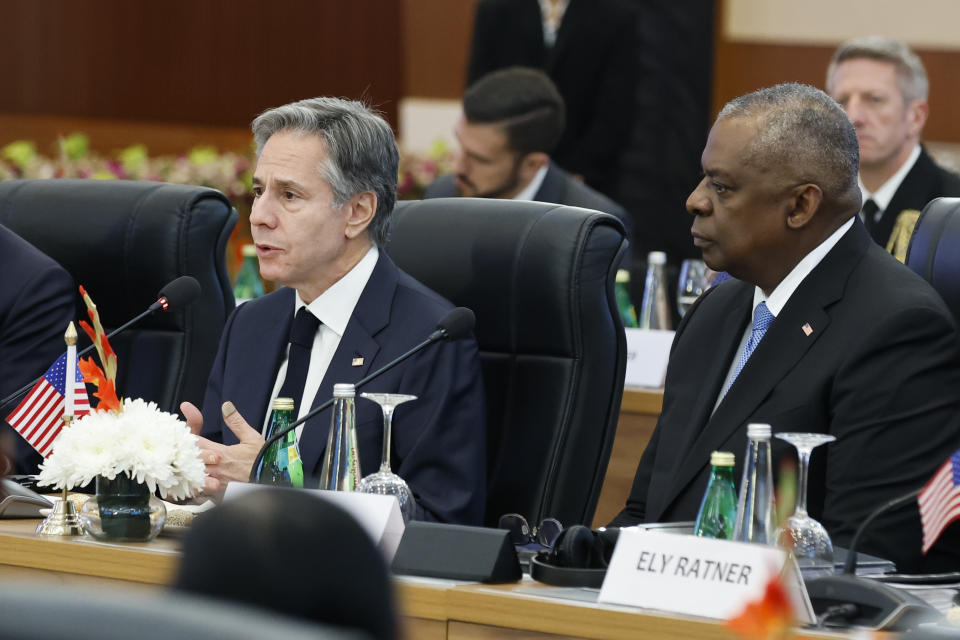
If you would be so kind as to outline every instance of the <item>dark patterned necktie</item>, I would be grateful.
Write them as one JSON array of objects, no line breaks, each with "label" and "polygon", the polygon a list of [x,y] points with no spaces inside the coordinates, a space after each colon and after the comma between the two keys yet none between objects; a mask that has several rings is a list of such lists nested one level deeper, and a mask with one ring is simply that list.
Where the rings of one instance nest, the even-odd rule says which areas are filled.
[{"label": "dark patterned necktie", "polygon": [[320,320],[315,317],[306,307],[302,307],[297,313],[291,327],[289,340],[290,344],[286,374],[278,396],[292,398],[295,404],[294,415],[299,413],[306,380],[314,338],[320,325]]},{"label": "dark patterned necktie", "polygon": [[863,204],[861,211],[864,224],[872,236],[876,224],[876,214],[879,208],[875,201],[871,199],[867,199]]}]

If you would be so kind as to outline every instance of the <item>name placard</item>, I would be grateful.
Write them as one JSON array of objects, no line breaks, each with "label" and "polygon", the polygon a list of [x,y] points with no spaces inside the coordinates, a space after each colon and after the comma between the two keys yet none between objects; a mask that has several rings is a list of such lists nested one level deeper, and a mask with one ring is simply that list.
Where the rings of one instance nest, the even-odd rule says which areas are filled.
[{"label": "name placard", "polygon": [[[392,561],[401,540],[405,528],[396,497],[353,492],[331,491],[316,489],[298,489],[315,495],[320,499],[327,500],[342,508],[353,516],[369,534],[384,555],[388,564]],[[224,495],[224,500],[232,499],[254,490],[272,489],[279,490],[278,488],[264,485],[230,481]]]},{"label": "name placard", "polygon": [[627,364],[626,362],[625,385],[655,388],[663,387],[670,350],[674,336],[674,331],[654,330],[645,330],[630,328],[626,328]]},{"label": "name placard", "polygon": [[[746,603],[762,598],[769,579],[784,570],[789,557],[784,551],[768,546],[624,528],[620,535],[601,590],[599,601],[727,620],[741,612]],[[805,593],[794,593],[803,586],[797,579],[790,579],[787,584],[799,621],[806,621],[809,616],[809,604],[804,605]]]}]

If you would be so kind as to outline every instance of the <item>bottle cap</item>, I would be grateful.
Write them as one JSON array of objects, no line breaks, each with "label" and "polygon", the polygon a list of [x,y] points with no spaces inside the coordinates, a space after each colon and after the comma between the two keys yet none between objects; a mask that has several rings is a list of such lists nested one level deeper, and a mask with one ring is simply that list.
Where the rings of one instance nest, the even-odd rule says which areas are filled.
[{"label": "bottle cap", "polygon": [[333,393],[333,397],[338,398],[353,398],[355,395],[355,385],[347,383],[338,383],[334,385]]},{"label": "bottle cap", "polygon": [[630,283],[630,274],[628,270],[624,269],[618,269],[616,276],[616,283]]},{"label": "bottle cap", "polygon": [[648,265],[662,265],[666,264],[667,260],[667,253],[660,251],[653,251],[648,254]]},{"label": "bottle cap", "polygon": [[273,410],[294,410],[294,401],[292,398],[276,397],[273,402]]},{"label": "bottle cap", "polygon": [[242,246],[241,252],[243,257],[257,257],[257,252],[255,244],[246,244]]},{"label": "bottle cap", "polygon": [[711,454],[710,462],[712,466],[716,466],[731,467],[735,465],[735,457],[733,453],[724,451],[713,451]]},{"label": "bottle cap", "polygon": [[747,437],[751,439],[768,440],[770,439],[772,430],[770,424],[754,423],[747,426]]}]

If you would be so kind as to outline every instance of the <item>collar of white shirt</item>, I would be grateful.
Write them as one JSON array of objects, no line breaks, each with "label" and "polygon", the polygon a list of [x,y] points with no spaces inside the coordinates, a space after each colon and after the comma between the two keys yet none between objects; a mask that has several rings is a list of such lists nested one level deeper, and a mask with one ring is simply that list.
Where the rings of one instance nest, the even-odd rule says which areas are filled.
[{"label": "collar of white shirt", "polygon": [[[305,305],[322,323],[314,339],[303,396],[308,402],[299,402],[298,419],[308,412],[335,353],[361,294],[371,276],[379,257],[378,249],[374,245],[351,270],[308,305],[303,302],[298,292],[295,296],[294,314]],[[273,398],[277,397],[285,377],[288,363],[286,357],[279,367],[263,424],[265,430],[270,418]],[[302,430],[302,424],[296,431],[298,441]]]},{"label": "collar of white shirt", "polygon": [[311,313],[319,319],[323,325],[331,329],[341,338],[344,332],[359,298],[376,265],[379,253],[375,244],[352,269],[308,305],[304,303],[299,294],[295,296],[294,315],[303,307],[307,306]]},{"label": "collar of white shirt", "polygon": [[546,163],[540,168],[525,188],[512,199],[519,200],[534,201],[535,197],[541,186],[544,180],[549,167],[549,163]]},{"label": "collar of white shirt", "polygon": [[759,287],[755,287],[753,306],[754,310],[764,300],[773,317],[777,317],[800,284],[822,260],[854,223],[854,218],[852,217],[814,249],[807,254],[776,287],[768,298]]},{"label": "collar of white shirt", "polygon": [[861,190],[863,203],[871,199],[877,204],[878,208],[874,219],[878,220],[890,203],[906,176],[913,167],[920,156],[921,149],[918,143],[914,148],[910,155],[893,176],[892,176],[876,191],[871,194],[864,186],[858,176],[858,184]]}]

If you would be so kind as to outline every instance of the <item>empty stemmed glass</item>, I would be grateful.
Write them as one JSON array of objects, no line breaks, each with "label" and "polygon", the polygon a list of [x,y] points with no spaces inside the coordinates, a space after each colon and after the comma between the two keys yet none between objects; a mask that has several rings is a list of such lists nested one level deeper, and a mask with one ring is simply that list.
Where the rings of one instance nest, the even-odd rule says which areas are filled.
[{"label": "empty stemmed glass", "polygon": [[699,296],[709,287],[709,278],[712,273],[702,260],[688,259],[682,262],[680,270],[677,293],[678,311],[682,317]]},{"label": "empty stemmed glass", "polygon": [[815,567],[832,570],[834,565],[832,541],[821,523],[810,517],[807,512],[807,489],[810,454],[815,447],[836,440],[835,436],[819,433],[776,433],[776,437],[790,443],[797,449],[799,462],[798,469],[799,477],[795,511],[776,532],[776,538],[782,547],[791,549],[801,568],[806,567]]},{"label": "empty stemmed glass", "polygon": [[383,495],[392,495],[397,498],[402,516],[405,523],[412,518],[415,508],[415,500],[406,482],[399,476],[393,473],[391,469],[390,460],[392,425],[392,418],[395,408],[402,403],[412,400],[416,400],[417,396],[391,393],[362,393],[361,397],[371,400],[380,405],[383,413],[384,425],[382,462],[378,471],[363,478],[358,485],[357,491],[367,493]]}]

